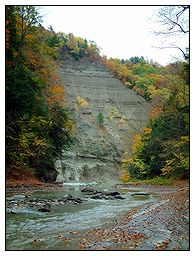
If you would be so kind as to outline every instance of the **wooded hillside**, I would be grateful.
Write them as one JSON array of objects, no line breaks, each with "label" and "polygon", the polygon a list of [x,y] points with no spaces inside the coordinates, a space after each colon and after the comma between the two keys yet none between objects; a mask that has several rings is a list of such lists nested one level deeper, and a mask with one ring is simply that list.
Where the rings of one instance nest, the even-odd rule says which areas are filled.
[{"label": "wooded hillside", "polygon": [[52,28],[46,29],[41,25],[41,18],[37,8],[33,6],[6,6],[6,13],[6,169],[8,174],[25,170],[32,173],[41,179],[54,181],[56,177],[55,162],[62,153],[64,148],[68,147],[74,141],[74,123],[71,117],[71,112],[67,107],[64,97],[65,93],[57,74],[58,66],[63,56],[69,54],[77,60],[85,56],[95,61],[100,61],[113,72],[116,77],[122,81],[124,85],[133,90],[153,105],[150,121],[141,134],[135,134],[133,148],[134,154],[127,158],[123,159],[122,170],[122,180],[127,181],[133,178],[145,179],[157,176],[185,178],[189,177],[189,65],[187,61],[177,61],[164,67],[153,61],[149,61],[137,56],[124,60],[109,58],[101,55],[100,51],[95,42],[78,37],[72,34],[56,33]]}]

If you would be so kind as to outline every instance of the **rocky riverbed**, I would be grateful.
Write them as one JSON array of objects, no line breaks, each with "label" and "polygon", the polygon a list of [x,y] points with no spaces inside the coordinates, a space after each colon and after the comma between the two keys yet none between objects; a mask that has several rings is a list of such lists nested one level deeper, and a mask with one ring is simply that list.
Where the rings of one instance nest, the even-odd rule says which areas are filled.
[{"label": "rocky riverbed", "polygon": [[8,250],[98,250],[189,250],[189,183],[183,181],[173,186],[158,186],[129,184],[125,185],[120,184],[114,187],[108,189],[96,187],[83,186],[75,187],[70,186],[68,190],[59,185],[57,190],[51,189],[47,185],[47,192],[39,191],[35,189],[19,188],[18,192],[10,193],[10,188],[7,197],[7,219],[6,232],[7,240],[6,245]]},{"label": "rocky riverbed", "polygon": [[[85,188],[80,190],[83,194],[83,197],[75,197],[70,194],[64,195],[63,196],[63,197],[53,199],[51,198],[40,198],[29,193],[19,194],[9,197],[8,196],[6,205],[7,213],[14,214],[25,208],[30,209],[34,209],[35,211],[44,212],[52,212],[51,208],[53,207],[62,205],[67,204],[80,204],[90,199],[114,200],[121,199],[126,199],[117,191],[102,191],[90,188]],[[137,195],[137,193],[134,194]]]}]

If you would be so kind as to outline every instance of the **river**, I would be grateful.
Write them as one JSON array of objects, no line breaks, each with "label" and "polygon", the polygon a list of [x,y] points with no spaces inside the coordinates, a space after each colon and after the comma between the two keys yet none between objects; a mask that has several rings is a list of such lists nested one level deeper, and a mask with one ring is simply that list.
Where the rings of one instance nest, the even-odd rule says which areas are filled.
[{"label": "river", "polygon": [[[70,204],[59,205],[51,208],[51,212],[38,212],[37,210],[26,207],[17,207],[17,202],[12,209],[16,214],[6,213],[6,250],[78,250],[79,248],[75,238],[73,243],[64,243],[64,239],[71,236],[71,234],[77,235],[79,239],[83,232],[89,229],[100,227],[113,224],[113,222],[120,218],[133,208],[156,200],[156,196],[151,194],[144,196],[132,196],[133,191],[124,192],[126,191],[118,191],[126,199],[122,200],[108,200],[87,198],[82,203],[74,205]],[[57,199],[63,197],[66,193],[76,197],[85,198],[84,194],[80,191],[83,187],[92,187],[97,189],[113,191],[113,187],[109,187],[101,184],[89,183],[64,183],[63,189],[49,192],[36,192],[32,194],[33,198],[44,199]],[[8,197],[7,200],[11,200]]]}]

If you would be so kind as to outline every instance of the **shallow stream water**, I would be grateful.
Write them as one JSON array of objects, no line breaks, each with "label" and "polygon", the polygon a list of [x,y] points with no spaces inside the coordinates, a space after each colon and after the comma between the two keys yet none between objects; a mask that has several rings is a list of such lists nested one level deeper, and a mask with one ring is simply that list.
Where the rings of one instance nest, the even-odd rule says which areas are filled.
[{"label": "shallow stream water", "polygon": [[[132,196],[132,192],[126,192],[118,190],[125,199],[123,200],[118,199],[114,200],[92,199],[88,198],[80,204],[73,205],[68,204],[52,207],[50,212],[39,212],[33,209],[25,208],[24,207],[11,209],[17,213],[13,214],[8,213],[6,217],[6,250],[76,250],[80,248],[75,244],[77,243],[67,245],[61,238],[71,237],[71,234],[77,234],[78,238],[82,236],[82,232],[89,229],[100,227],[112,224],[118,219],[133,208],[156,200],[155,195],[137,196]],[[33,193],[33,198],[53,199],[57,199],[62,197],[67,194],[85,199],[84,193],[81,192],[81,189],[87,186],[102,190],[106,189],[110,191],[117,190],[110,187],[98,184],[76,183],[65,183],[61,191],[41,192]]]}]

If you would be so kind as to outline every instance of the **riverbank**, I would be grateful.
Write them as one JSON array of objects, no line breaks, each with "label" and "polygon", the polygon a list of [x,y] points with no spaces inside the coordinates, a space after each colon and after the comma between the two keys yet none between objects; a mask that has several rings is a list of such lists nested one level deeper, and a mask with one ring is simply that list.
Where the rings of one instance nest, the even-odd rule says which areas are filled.
[{"label": "riverbank", "polygon": [[60,190],[63,186],[63,184],[53,183],[47,183],[38,179],[30,172],[26,170],[20,170],[15,169],[13,170],[8,172],[8,174],[6,174],[6,195],[13,194],[18,194],[22,193],[22,194],[35,192],[42,191]]},{"label": "riverbank", "polygon": [[132,189],[140,189],[143,191],[150,193],[155,193],[157,196],[157,203],[151,203],[135,208],[125,215],[123,219],[117,221],[113,227],[105,228],[101,228],[90,230],[83,234],[83,238],[80,243],[80,249],[89,250],[189,250],[189,181],[178,181],[170,186],[160,186],[133,184],[121,184],[116,187],[128,191],[132,191]]},{"label": "riverbank", "polygon": [[30,193],[30,194],[34,192],[40,192],[42,191],[47,192],[51,191],[62,190],[63,188],[63,184],[47,183],[40,182],[42,183],[38,184],[32,184],[16,185],[18,184],[10,185],[6,185],[6,196],[7,196],[11,194],[26,194]]}]

